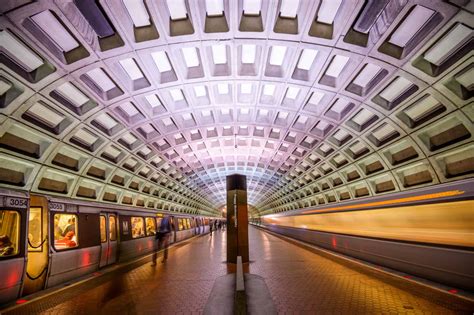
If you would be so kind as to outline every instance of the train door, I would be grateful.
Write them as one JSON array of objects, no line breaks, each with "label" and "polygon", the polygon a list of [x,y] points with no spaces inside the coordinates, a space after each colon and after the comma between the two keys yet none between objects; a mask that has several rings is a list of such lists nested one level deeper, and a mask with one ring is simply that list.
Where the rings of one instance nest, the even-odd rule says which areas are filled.
[{"label": "train door", "polygon": [[117,215],[110,213],[102,213],[100,216],[100,226],[101,248],[101,255],[99,267],[103,267],[111,264],[117,262],[117,250],[118,246],[117,237]]},{"label": "train door", "polygon": [[39,196],[31,196],[27,226],[28,226],[27,243],[27,262],[26,275],[23,290],[23,295],[28,295],[44,289],[48,272],[49,258],[48,225],[48,214],[49,206],[47,198]]}]

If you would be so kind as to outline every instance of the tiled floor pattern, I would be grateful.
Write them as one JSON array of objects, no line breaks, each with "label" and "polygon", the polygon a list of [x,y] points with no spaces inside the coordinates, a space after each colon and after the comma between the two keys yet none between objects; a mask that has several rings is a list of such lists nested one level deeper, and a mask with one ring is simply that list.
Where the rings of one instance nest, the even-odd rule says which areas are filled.
[{"label": "tiled floor pattern", "polygon": [[[443,305],[438,301],[433,301],[406,291],[394,281],[380,280],[376,274],[343,264],[290,243],[253,227],[249,227],[250,255],[251,262],[248,267],[250,272],[264,277],[279,314],[453,314],[452,305]],[[109,273],[80,285],[17,309],[12,314],[158,314],[200,314],[203,310],[216,278],[227,273],[225,245],[225,232],[217,232],[211,237],[207,235],[195,239],[187,244],[171,250],[168,262],[152,267],[149,262],[131,270]]]}]

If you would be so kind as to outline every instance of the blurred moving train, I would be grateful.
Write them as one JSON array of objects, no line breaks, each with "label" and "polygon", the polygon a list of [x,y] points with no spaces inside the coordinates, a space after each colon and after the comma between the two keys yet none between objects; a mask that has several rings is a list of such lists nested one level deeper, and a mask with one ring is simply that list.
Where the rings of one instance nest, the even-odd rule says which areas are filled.
[{"label": "blurred moving train", "polygon": [[465,180],[451,184],[447,184],[395,194],[373,198],[369,201],[365,200],[328,204],[314,208],[303,209],[251,219],[251,223],[272,231],[340,253],[457,288],[474,291],[474,180]]},{"label": "blurred moving train", "polygon": [[170,238],[170,243],[178,242],[199,234],[209,233],[209,217],[169,214],[152,209],[140,209],[75,200],[33,195],[6,190],[0,190],[0,305],[33,293],[91,273],[116,262],[128,260],[153,252],[156,232],[164,216],[170,216],[173,229]]}]

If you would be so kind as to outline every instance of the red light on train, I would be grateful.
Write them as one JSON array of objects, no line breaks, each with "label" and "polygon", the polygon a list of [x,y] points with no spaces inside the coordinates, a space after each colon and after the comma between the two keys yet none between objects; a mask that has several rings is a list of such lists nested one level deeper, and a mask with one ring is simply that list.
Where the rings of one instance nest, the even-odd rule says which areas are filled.
[{"label": "red light on train", "polygon": [[27,302],[29,300],[24,299],[20,299],[16,301],[16,304],[22,304]]},{"label": "red light on train", "polygon": [[405,275],[404,278],[408,279],[412,279],[412,276],[408,275]]},{"label": "red light on train", "polygon": [[459,291],[455,289],[451,289],[447,291],[453,294],[457,294],[458,292]]},{"label": "red light on train", "polygon": [[337,247],[337,241],[335,237],[333,235],[332,240],[331,242],[334,249],[335,248]]}]

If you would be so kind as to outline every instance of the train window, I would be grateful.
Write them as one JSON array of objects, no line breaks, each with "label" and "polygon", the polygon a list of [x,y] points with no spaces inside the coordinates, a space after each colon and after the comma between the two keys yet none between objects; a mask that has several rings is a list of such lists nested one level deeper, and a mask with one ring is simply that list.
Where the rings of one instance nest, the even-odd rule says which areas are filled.
[{"label": "train window", "polygon": [[144,221],[142,217],[131,217],[132,234],[132,238],[137,238],[145,236],[145,228]]},{"label": "train window", "polygon": [[154,219],[155,218],[148,217],[146,219],[145,217],[146,225],[146,235],[148,236],[157,234],[156,233],[156,223]]},{"label": "train window", "polygon": [[117,237],[116,221],[116,217],[114,216],[109,216],[109,237],[110,241],[116,241]]},{"label": "train window", "polygon": [[186,229],[191,229],[190,219],[185,219],[186,225]]},{"label": "train window", "polygon": [[178,218],[178,230],[180,231],[184,229],[183,220],[184,219]]},{"label": "train window", "polygon": [[0,210],[0,257],[5,257],[17,255],[19,250],[18,244],[19,240],[20,216],[18,212],[14,211],[6,210]]},{"label": "train window", "polygon": [[54,214],[54,246],[56,250],[61,250],[73,248],[78,247],[78,237],[77,233],[78,229],[77,224],[78,220],[76,215],[72,214]]},{"label": "train window", "polygon": [[43,240],[42,233],[42,207],[36,207],[34,208],[30,208],[29,211],[28,235],[28,251],[33,252],[38,251],[36,252],[41,252],[43,247],[42,240]]},{"label": "train window", "polygon": [[103,243],[107,241],[106,221],[106,217],[103,215],[101,215],[100,218],[100,234],[101,242]]}]

